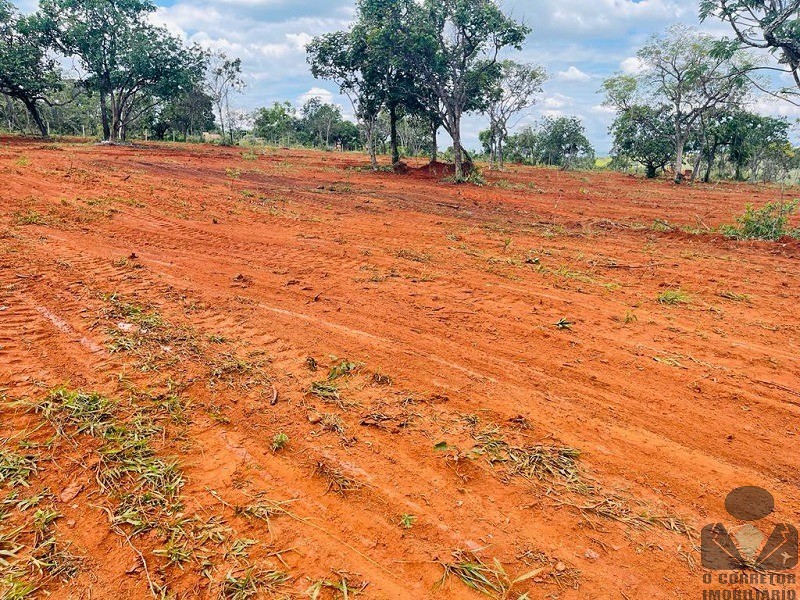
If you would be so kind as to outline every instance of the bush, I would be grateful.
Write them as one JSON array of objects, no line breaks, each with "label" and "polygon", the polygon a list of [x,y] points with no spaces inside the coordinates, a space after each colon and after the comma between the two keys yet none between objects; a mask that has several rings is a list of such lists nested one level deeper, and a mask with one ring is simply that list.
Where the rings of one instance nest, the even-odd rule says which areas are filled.
[{"label": "bush", "polygon": [[789,217],[795,212],[798,202],[796,200],[788,203],[780,202],[768,203],[761,208],[755,208],[752,204],[748,204],[744,214],[736,219],[737,225],[722,226],[722,232],[728,237],[741,240],[754,239],[775,241],[785,236],[800,237],[800,229],[791,230],[787,229]]}]

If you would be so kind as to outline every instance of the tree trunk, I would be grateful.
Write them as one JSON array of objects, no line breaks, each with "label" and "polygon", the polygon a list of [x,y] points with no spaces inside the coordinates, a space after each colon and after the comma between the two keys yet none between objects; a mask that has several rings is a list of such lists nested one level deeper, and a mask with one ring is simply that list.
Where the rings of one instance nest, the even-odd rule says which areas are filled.
[{"label": "tree trunk", "polygon": [[431,130],[432,134],[431,143],[431,162],[433,163],[438,160],[438,132],[439,126],[435,120],[431,120]]},{"label": "tree trunk", "polygon": [[392,104],[389,108],[390,124],[390,135],[391,153],[392,165],[397,165],[400,161],[400,157],[398,145],[397,124],[397,110],[396,105]]},{"label": "tree trunk", "polygon": [[219,116],[220,122],[221,138],[224,146],[226,142],[226,132],[224,115],[223,110],[223,106],[221,102],[217,102],[217,108]]},{"label": "tree trunk", "polygon": [[683,162],[684,146],[685,144],[684,139],[680,136],[676,136],[676,154],[674,170],[674,182],[677,184],[681,184],[683,180]]},{"label": "tree trunk", "polygon": [[106,92],[101,92],[100,96],[101,116],[103,132],[103,138],[107,141],[111,139],[111,129],[109,120],[109,116],[107,96]]},{"label": "tree trunk", "polygon": [[36,125],[41,132],[41,136],[45,138],[49,137],[48,131],[46,126],[42,119],[35,101],[24,98],[22,100]]},{"label": "tree trunk", "polygon": [[463,179],[463,159],[460,132],[460,124],[456,124],[453,128],[453,135],[452,133],[453,141],[454,161],[455,177],[456,181]]},{"label": "tree trunk", "polygon": [[703,179],[704,183],[710,183],[711,173],[713,166],[714,161],[716,157],[716,145],[711,150],[708,157],[708,162],[705,173]]},{"label": "tree trunk", "polygon": [[700,169],[701,164],[702,160],[702,152],[699,152],[694,164],[692,173],[690,181],[695,182]]},{"label": "tree trunk", "polygon": [[657,168],[655,165],[649,164],[647,165],[646,166],[646,176],[648,179],[652,179],[656,178],[657,172]]},{"label": "tree trunk", "polygon": [[503,142],[505,136],[502,131],[497,141],[497,161],[499,165],[500,170],[504,170],[504,164],[505,160]]},{"label": "tree trunk", "polygon": [[456,181],[460,181],[464,178],[463,149],[461,144],[460,117],[454,109],[449,114],[450,123],[447,125],[453,141],[454,165]]}]

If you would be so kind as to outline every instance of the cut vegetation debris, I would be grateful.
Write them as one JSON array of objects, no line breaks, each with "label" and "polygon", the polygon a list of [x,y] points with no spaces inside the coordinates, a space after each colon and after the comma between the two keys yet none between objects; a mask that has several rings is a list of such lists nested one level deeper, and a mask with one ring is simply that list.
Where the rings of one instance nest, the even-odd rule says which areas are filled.
[{"label": "cut vegetation debris", "polygon": [[341,496],[345,496],[362,488],[362,484],[344,473],[344,471],[326,461],[318,461],[315,467],[315,473],[327,482],[327,492],[333,492]]},{"label": "cut vegetation debris", "polygon": [[9,448],[10,441],[6,440],[0,440],[0,483],[12,488],[19,486],[29,487],[29,478],[35,475],[38,469],[34,455],[24,455],[13,452]]},{"label": "cut vegetation debris", "polygon": [[[545,571],[545,567],[540,567],[514,578],[508,575],[500,562],[495,558],[490,566],[474,553],[462,551],[455,551],[452,562],[441,562],[444,572],[438,586],[443,586],[451,576],[456,578],[469,587],[485,595],[502,600],[507,600],[515,589]],[[526,594],[513,596],[517,600],[526,599],[530,597]]]},{"label": "cut vegetation debris", "polygon": [[573,488],[583,488],[578,461],[581,454],[579,450],[564,446],[535,445],[524,447],[514,447],[498,436],[498,431],[491,430],[474,435],[478,444],[473,449],[472,454],[485,457],[492,464],[500,464],[505,466],[509,476],[518,476],[527,479],[563,484]]}]

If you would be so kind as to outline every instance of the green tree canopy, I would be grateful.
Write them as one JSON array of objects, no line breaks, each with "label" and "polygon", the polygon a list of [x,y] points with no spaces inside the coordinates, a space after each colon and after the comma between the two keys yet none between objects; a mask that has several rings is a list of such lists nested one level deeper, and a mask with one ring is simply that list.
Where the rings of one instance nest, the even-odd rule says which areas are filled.
[{"label": "green tree canopy", "polygon": [[418,74],[421,87],[437,100],[435,108],[441,121],[453,140],[456,177],[463,177],[463,154],[461,123],[464,114],[472,110],[485,109],[501,73],[498,58],[500,51],[506,48],[520,49],[530,29],[505,15],[493,0],[424,0],[419,4],[414,4],[402,45],[409,70]]},{"label": "green tree canopy", "polygon": [[61,87],[60,76],[55,61],[46,54],[46,46],[35,30],[30,26],[29,19],[21,16],[15,6],[8,0],[0,0],[0,93],[20,101],[24,104],[43,136],[48,136],[47,128],[40,114],[39,103],[47,100],[47,96]]},{"label": "green tree canopy", "polygon": [[131,124],[165,101],[187,92],[201,80],[206,60],[205,54],[196,47],[186,48],[180,39],[168,33],[166,29],[148,24],[146,17],[155,10],[154,4],[149,0],[41,0],[39,10],[34,20],[37,29],[45,35],[56,50],[65,55],[77,57],[86,73],[85,86],[99,94],[105,140],[124,140]]},{"label": "green tree canopy", "polygon": [[673,151],[673,143],[672,136],[673,130],[668,111],[663,108],[654,108],[647,106],[632,105],[619,114],[610,128],[610,132],[613,137],[613,153],[618,156],[629,158],[645,166],[647,178],[655,178],[659,169],[664,169],[671,159]]},{"label": "green tree canopy", "polygon": [[541,162],[551,165],[559,165],[565,170],[573,166],[580,161],[587,164],[593,162],[595,154],[594,149],[586,136],[584,125],[578,117],[546,117],[541,124],[538,143]]},{"label": "green tree canopy", "polygon": [[777,56],[779,62],[791,73],[796,87],[800,89],[800,0],[700,0],[700,20],[716,17],[730,24],[735,34],[737,44],[720,43],[717,47],[718,54],[731,54],[740,46],[767,50]]},{"label": "green tree canopy", "polygon": [[742,51],[723,56],[715,52],[716,40],[683,25],[669,27],[663,34],[654,36],[636,53],[644,69],[636,77],[621,75],[611,78],[604,83],[607,104],[623,112],[633,105],[647,106],[667,110],[673,127],[673,149],[675,180],[679,184],[683,178],[683,161],[686,144],[704,116],[715,111],[732,109],[743,102],[749,89],[749,75],[754,61]]}]

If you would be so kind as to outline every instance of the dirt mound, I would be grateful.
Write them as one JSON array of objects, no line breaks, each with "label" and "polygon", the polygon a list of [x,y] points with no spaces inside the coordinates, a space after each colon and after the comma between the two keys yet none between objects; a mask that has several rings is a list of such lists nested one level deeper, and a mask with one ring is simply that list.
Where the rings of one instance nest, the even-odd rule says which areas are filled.
[{"label": "dirt mound", "polygon": [[439,179],[452,176],[455,174],[455,170],[454,165],[447,163],[442,163],[437,161],[433,161],[423,166],[409,169],[410,174],[419,177],[430,179]]}]

